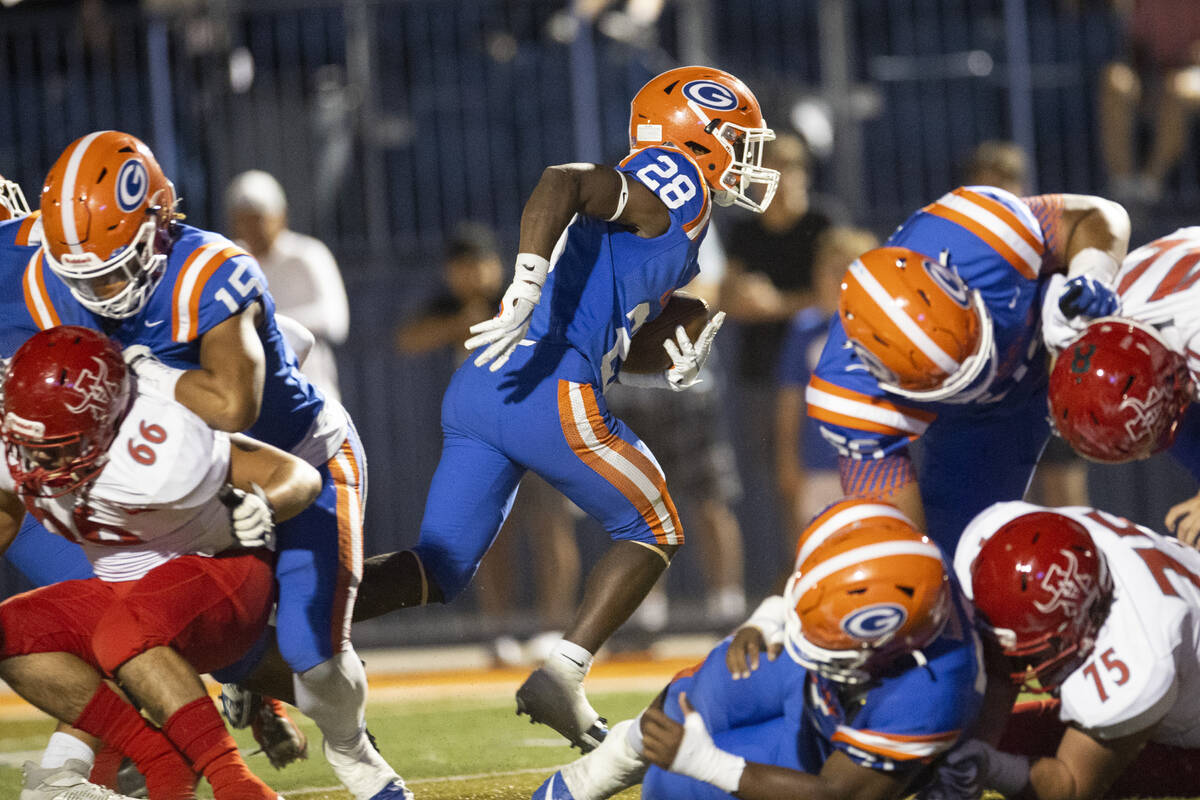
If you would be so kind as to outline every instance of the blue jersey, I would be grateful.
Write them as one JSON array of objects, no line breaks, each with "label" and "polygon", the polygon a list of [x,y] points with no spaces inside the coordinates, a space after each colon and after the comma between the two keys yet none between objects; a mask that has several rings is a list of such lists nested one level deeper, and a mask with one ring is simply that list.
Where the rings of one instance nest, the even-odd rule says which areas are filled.
[{"label": "blue jersey", "polygon": [[642,238],[625,226],[578,214],[567,230],[564,245],[549,274],[531,321],[528,338],[535,341],[567,344],[581,353],[593,368],[596,383],[603,386],[613,381],[628,350],[631,338],[641,325],[659,315],[671,293],[689,282],[699,271],[697,256],[711,210],[708,187],[695,161],[678,149],[653,147],[632,152],[618,168],[653,191],[669,209],[670,228],[655,238]]},{"label": "blue jersey", "polygon": [[274,304],[257,260],[223,236],[182,224],[167,260],[166,271],[143,309],[129,318],[113,321],[93,314],[77,302],[66,285],[52,273],[41,250],[28,257],[22,278],[28,313],[41,330],[60,324],[79,325],[103,331],[125,345],[146,345],[166,365],[185,370],[200,369],[200,340],[205,333],[259,301],[263,304],[263,320],[257,328],[267,358],[261,412],[249,435],[290,452],[306,439],[325,404],[321,395],[299,371],[296,359],[274,322]]},{"label": "blue jersey", "polygon": [[839,318],[832,321],[826,346],[805,394],[809,415],[820,421],[822,433],[843,457],[872,460],[902,449],[941,416],[984,416],[1024,403],[1046,387],[1045,355],[1039,332],[1040,295],[1045,276],[1057,269],[1050,250],[1062,212],[1056,195],[1023,199],[994,187],[963,187],[915,213],[884,244],[905,247],[933,258],[948,250],[949,263],[970,289],[979,291],[992,319],[997,354],[994,372],[985,368],[976,386],[970,387],[953,402],[924,403],[888,394],[863,365],[849,343]]},{"label": "blue jersey", "polygon": [[28,310],[27,297],[21,277],[25,266],[37,250],[37,244],[30,244],[30,230],[36,220],[36,214],[24,218],[0,222],[0,357],[10,358],[22,343],[39,330]]},{"label": "blue jersey", "polygon": [[923,666],[908,658],[883,678],[861,687],[849,687],[809,673],[806,679],[804,707],[808,720],[821,735],[807,740],[819,749],[819,764],[838,750],[862,766],[889,771],[927,762],[950,749],[964,731],[972,726],[979,712],[986,684],[981,646],[965,602],[956,586],[954,593],[954,612],[941,636],[922,652],[927,663]]}]

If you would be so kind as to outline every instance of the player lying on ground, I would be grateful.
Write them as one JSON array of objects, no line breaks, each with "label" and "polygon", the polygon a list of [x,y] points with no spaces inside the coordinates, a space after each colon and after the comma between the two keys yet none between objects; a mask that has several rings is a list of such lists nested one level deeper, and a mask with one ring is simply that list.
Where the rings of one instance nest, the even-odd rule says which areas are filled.
[{"label": "player lying on ground", "polygon": [[800,797],[888,800],[906,795],[933,758],[948,750],[975,721],[984,689],[978,638],[971,625],[966,603],[949,578],[939,550],[892,505],[857,498],[833,505],[802,534],[796,568],[784,596],[769,597],[735,636],[719,645],[700,666],[677,675],[651,707],[636,719],[619,723],[599,748],[553,774],[534,794],[535,800],[599,800],[641,781],[643,797],[655,800],[706,800],[734,796],[748,800],[777,800]]},{"label": "player lying on ground", "polygon": [[1055,703],[1026,705],[1011,723],[999,748],[975,739],[948,753],[925,797],[931,800],[979,797],[983,789],[1041,800],[1087,800],[1136,796],[1189,797],[1200,793],[1200,577],[1200,553],[1176,541],[1099,510],[1083,507],[1048,509],[1021,502],[998,503],[979,515],[964,533],[955,558],[955,573],[972,594],[980,627],[1007,660],[1010,698],[1028,684],[1052,692]]},{"label": "player lying on ground", "polygon": [[[4,376],[2,428],[7,469],[0,474],[0,542],[8,545],[27,510],[48,527],[84,548],[97,577],[45,586],[0,602],[0,676],[20,695],[49,714],[113,745],[136,763],[154,800],[192,800],[198,772],[208,779],[218,800],[273,800],[277,797],[244,764],[197,675],[232,664],[263,634],[273,598],[272,553],[275,519],[293,517],[312,502],[320,488],[317,471],[297,458],[250,439],[216,432],[183,406],[152,391],[139,391],[113,341],[95,331],[66,325],[38,333],[17,351]],[[134,707],[105,681],[114,680],[158,727],[149,726]],[[29,774],[26,787],[34,798],[40,790]]]}]

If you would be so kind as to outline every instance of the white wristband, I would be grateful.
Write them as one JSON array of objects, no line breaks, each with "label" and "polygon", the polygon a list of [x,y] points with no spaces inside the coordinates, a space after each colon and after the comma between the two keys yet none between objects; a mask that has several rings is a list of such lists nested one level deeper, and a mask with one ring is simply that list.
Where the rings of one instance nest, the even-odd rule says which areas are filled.
[{"label": "white wristband", "polygon": [[747,762],[744,758],[719,749],[713,742],[700,714],[694,711],[687,714],[684,722],[685,734],[670,769],[675,772],[712,785],[730,794],[737,791]]},{"label": "white wristband", "polygon": [[533,284],[540,288],[544,285],[549,269],[549,261],[536,254],[522,252],[517,255],[515,268],[514,281],[518,280]]},{"label": "white wristband", "polygon": [[1116,274],[1119,268],[1119,262],[1109,253],[1094,247],[1087,247],[1080,251],[1070,260],[1067,273],[1069,278],[1085,274],[1096,278],[1107,284]]},{"label": "white wristband", "polygon": [[140,392],[148,390],[174,401],[176,385],[186,370],[170,367],[153,358],[146,358],[136,363],[133,370],[137,378]]},{"label": "white wristband", "polygon": [[767,637],[784,627],[786,618],[787,606],[787,600],[781,595],[772,595],[763,600],[750,617],[741,627],[755,627]]}]

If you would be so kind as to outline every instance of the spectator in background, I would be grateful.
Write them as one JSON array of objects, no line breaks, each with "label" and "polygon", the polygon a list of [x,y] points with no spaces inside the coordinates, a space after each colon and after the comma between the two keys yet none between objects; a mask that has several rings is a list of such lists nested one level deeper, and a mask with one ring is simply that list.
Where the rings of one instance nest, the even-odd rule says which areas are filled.
[{"label": "spectator in background", "polygon": [[796,537],[821,510],[842,497],[837,455],[821,437],[818,420],[807,417],[804,399],[806,386],[823,349],[831,319],[836,316],[842,277],[851,262],[864,252],[878,246],[878,238],[868,230],[835,225],[819,237],[814,256],[814,303],[794,315],[789,324],[778,364],[779,388],[775,417],[776,466],[775,477],[783,507],[786,554],[783,563],[791,564],[795,554]]},{"label": "spectator in background", "polygon": [[[718,356],[707,361],[700,383],[685,392],[649,392],[615,383],[604,392],[610,411],[625,421],[651,448],[671,485],[673,498],[695,547],[695,553],[707,590],[702,609],[707,626],[724,627],[744,619],[746,602],[742,529],[730,506],[741,498],[742,488],[733,451],[722,416],[724,373]],[[682,290],[702,298],[714,309],[725,268],[726,255],[712,222],[698,254],[701,273]],[[662,577],[631,618],[632,623],[652,632],[664,628],[668,620],[666,580]]]},{"label": "spectator in background", "polygon": [[[1162,195],[1164,180],[1178,163],[1187,145],[1191,119],[1200,106],[1200,20],[1194,0],[1117,0],[1112,4],[1126,17],[1127,49],[1124,59],[1107,64],[1100,78],[1098,105],[1101,149],[1109,179],[1109,193],[1114,199],[1133,205],[1153,203]],[[1150,137],[1147,157],[1139,168],[1138,128],[1143,116],[1149,117]]]},{"label": "spectator in background", "polygon": [[729,265],[720,290],[720,308],[728,313],[737,345],[732,390],[741,474],[748,493],[745,504],[755,529],[776,532],[784,525],[772,473],[775,460],[774,421],[777,367],[780,349],[792,315],[812,304],[813,258],[818,237],[840,216],[815,203],[809,192],[810,153],[803,138],[782,132],[766,151],[763,164],[782,172],[776,196],[766,212],[741,218],[731,227],[726,244]]},{"label": "spectator in background", "polygon": [[316,238],[290,230],[287,226],[287,203],[283,189],[274,176],[259,170],[250,170],[235,177],[227,189],[226,206],[231,235],[257,259],[266,277],[278,311],[297,320],[313,334],[315,341],[301,371],[328,397],[341,400],[333,347],[345,341],[348,332],[349,310],[345,288],[336,261],[327,247]]},{"label": "spectator in background", "polygon": [[[1087,464],[1060,437],[1051,437],[1038,463],[1029,492],[1030,500],[1049,506],[1088,505]],[[1030,189],[1028,158],[1024,150],[1014,142],[1001,140],[987,140],[980,143],[967,159],[963,172],[963,183],[967,185],[989,185],[1004,189],[1019,197],[1029,195]]]},{"label": "spectator in background", "polygon": [[[504,629],[511,629],[518,598],[515,591],[523,581],[514,581],[513,574],[526,572],[518,566],[518,537],[510,531],[523,529],[529,532],[528,544],[534,564],[537,627],[541,633],[529,640],[524,649],[510,636],[499,636],[494,643],[494,655],[500,663],[539,662],[545,658],[569,622],[576,605],[581,570],[571,503],[536,474],[527,473],[521,482],[514,507],[478,571],[475,584],[481,614]],[[469,326],[495,312],[508,281],[494,233],[488,226],[477,223],[460,223],[447,244],[443,263],[442,290],[421,310],[396,327],[394,341],[397,352],[414,357],[443,349],[452,356],[456,367],[470,354],[463,346]]]}]

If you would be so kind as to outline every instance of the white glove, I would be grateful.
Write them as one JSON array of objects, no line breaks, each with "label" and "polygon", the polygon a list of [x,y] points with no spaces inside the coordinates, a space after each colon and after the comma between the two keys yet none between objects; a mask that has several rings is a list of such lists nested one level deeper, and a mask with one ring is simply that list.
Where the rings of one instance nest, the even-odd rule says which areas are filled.
[{"label": "white glove", "polygon": [[144,345],[131,345],[122,351],[123,360],[133,373],[137,376],[139,391],[152,390],[169,399],[175,399],[175,387],[185,371],[164,365],[153,353],[150,348]]},{"label": "white glove", "polygon": [[251,483],[251,492],[246,492],[230,485],[223,487],[219,496],[222,502],[229,508],[233,533],[239,545],[248,548],[264,547],[273,550],[275,546],[274,519],[274,510],[262,489],[256,483]]},{"label": "white glove", "polygon": [[731,794],[737,790],[746,765],[744,758],[722,750],[715,745],[701,715],[688,703],[685,693],[680,694],[680,705],[684,712],[684,735],[669,770],[709,784]]},{"label": "white glove", "polygon": [[495,372],[502,367],[528,330],[532,313],[538,302],[549,270],[549,261],[539,256],[528,253],[521,253],[517,255],[515,277],[502,298],[499,314],[491,319],[471,326],[468,331],[474,335],[465,342],[465,347],[469,350],[488,345],[474,360],[474,366],[482,366],[491,361],[490,371]]},{"label": "white glove", "polygon": [[945,755],[936,767],[931,782],[917,792],[917,800],[977,800],[982,796],[984,789],[993,789],[1008,797],[1017,796],[1029,782],[1029,758],[1005,753],[977,739],[971,739],[957,745]]},{"label": "white glove", "polygon": [[666,372],[668,387],[675,391],[681,391],[699,382],[699,374],[710,355],[713,342],[725,318],[725,312],[721,311],[714,315],[701,332],[694,343],[690,341],[684,328],[680,325],[676,330],[676,337],[678,344],[670,339],[664,340],[663,346],[672,361],[672,365]]}]

